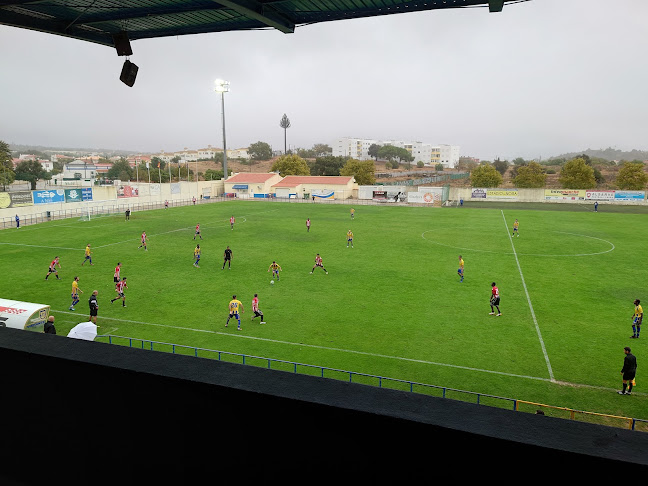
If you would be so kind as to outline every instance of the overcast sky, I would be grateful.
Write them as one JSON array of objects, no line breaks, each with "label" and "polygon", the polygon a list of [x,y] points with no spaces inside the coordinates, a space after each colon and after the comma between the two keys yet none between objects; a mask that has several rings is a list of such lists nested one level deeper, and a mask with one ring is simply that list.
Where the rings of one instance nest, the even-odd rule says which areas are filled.
[{"label": "overcast sky", "polygon": [[131,61],[140,67],[133,89],[118,81],[123,61],[113,48],[32,31],[0,26],[0,91],[1,95],[0,140],[17,144],[106,148],[151,152],[222,146],[220,95],[213,92],[214,78],[230,80],[231,92],[225,95],[227,148],[245,147],[256,141],[268,142],[276,149],[283,149],[283,132],[278,123],[285,112],[293,123],[287,134],[289,146],[309,148],[315,143],[332,144],[339,136],[405,140],[460,145],[462,154],[492,160],[495,156],[535,158],[591,148],[648,149],[648,32],[648,2],[641,0],[536,0],[505,6],[501,13],[489,13],[487,8],[449,9],[316,24],[297,28],[293,35],[271,30],[221,33],[133,41]]}]

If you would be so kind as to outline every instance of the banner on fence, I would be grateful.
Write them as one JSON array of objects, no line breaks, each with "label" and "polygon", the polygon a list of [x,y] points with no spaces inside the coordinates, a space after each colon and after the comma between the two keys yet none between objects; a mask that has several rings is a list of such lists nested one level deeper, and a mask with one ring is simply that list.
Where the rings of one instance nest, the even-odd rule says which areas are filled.
[{"label": "banner on fence", "polygon": [[33,204],[32,194],[31,191],[21,191],[17,192],[4,192],[0,193],[0,209],[12,207],[21,207],[34,205]]},{"label": "banner on fence", "polygon": [[161,185],[159,184],[151,184],[150,187],[150,195],[154,196],[156,195],[160,195],[161,193]]},{"label": "banner on fence", "polygon": [[518,199],[518,189],[486,189],[486,199]]},{"label": "banner on fence", "polygon": [[585,200],[586,196],[586,190],[570,189],[545,189],[545,200]]},{"label": "banner on fence", "polygon": [[65,194],[64,190],[42,190],[40,191],[33,191],[33,200],[34,204],[47,204],[52,203],[65,202]]},{"label": "banner on fence", "polygon": [[586,199],[591,200],[614,200],[615,196],[615,191],[613,190],[606,191],[586,190]]},{"label": "banner on fence", "polygon": [[641,191],[615,191],[614,198],[616,200],[645,200],[645,192]]},{"label": "banner on fence", "polygon": [[139,190],[138,186],[125,185],[121,185],[117,187],[117,198],[134,197],[139,197]]},{"label": "banner on fence", "polygon": [[181,187],[179,183],[171,183],[171,188],[170,186],[171,194],[180,194],[181,192]]},{"label": "banner on fence", "polygon": [[485,189],[477,189],[473,188],[471,194],[471,198],[482,199],[486,199],[487,195],[487,190]]},{"label": "banner on fence", "polygon": [[416,203],[433,204],[435,203],[440,204],[442,197],[442,187],[434,187],[424,188],[420,187],[418,192],[407,192],[407,203]]}]

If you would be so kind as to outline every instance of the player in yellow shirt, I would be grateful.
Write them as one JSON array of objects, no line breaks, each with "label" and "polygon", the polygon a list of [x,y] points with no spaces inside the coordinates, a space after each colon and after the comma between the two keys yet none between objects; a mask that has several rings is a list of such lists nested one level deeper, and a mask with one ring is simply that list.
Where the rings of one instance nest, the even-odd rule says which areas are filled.
[{"label": "player in yellow shirt", "polygon": [[464,278],[464,261],[461,255],[459,255],[459,265],[458,274],[460,277],[460,282],[463,282]]},{"label": "player in yellow shirt", "polygon": [[352,249],[353,247],[353,233],[350,228],[347,233],[347,247],[348,249],[350,243],[351,247]]},{"label": "player in yellow shirt", "polygon": [[198,268],[200,268],[198,264],[200,260],[201,255],[201,251],[199,243],[194,250],[194,257],[195,261],[193,265],[194,266]]},{"label": "player in yellow shirt", "polygon": [[229,304],[229,316],[226,323],[225,327],[228,327],[228,324],[231,318],[235,317],[238,321],[238,330],[241,330],[241,321],[239,311],[242,313],[244,312],[242,302],[236,299],[236,295],[233,295],[231,300]]},{"label": "player in yellow shirt", "polygon": [[73,311],[75,310],[74,306],[79,302],[79,293],[83,293],[84,292],[80,289],[78,284],[79,278],[78,276],[75,276],[72,284],[72,288],[71,293],[72,303],[70,307],[69,306],[69,310]]},{"label": "player in yellow shirt", "polygon": [[88,243],[85,249],[85,258],[83,262],[82,261],[82,266],[84,265],[86,261],[89,261],[89,263],[91,266],[93,265],[91,255],[92,252],[91,251],[90,244]]},{"label": "player in yellow shirt", "polygon": [[519,225],[518,219],[515,219],[515,221],[513,225],[513,232],[512,236],[516,236],[519,237],[519,231],[518,233]]},{"label": "player in yellow shirt", "polygon": [[268,272],[272,271],[272,277],[276,276],[278,282],[279,278],[279,272],[282,270],[280,265],[277,264],[274,260],[271,265],[269,267]]},{"label": "player in yellow shirt", "polygon": [[354,219],[355,211],[354,207],[353,209],[352,207],[350,210],[351,219]]},{"label": "player in yellow shirt", "polygon": [[634,301],[635,308],[633,316],[633,326],[632,324],[633,332],[633,336],[629,336],[632,338],[639,338],[640,333],[640,329],[643,317],[643,311],[639,298]]}]

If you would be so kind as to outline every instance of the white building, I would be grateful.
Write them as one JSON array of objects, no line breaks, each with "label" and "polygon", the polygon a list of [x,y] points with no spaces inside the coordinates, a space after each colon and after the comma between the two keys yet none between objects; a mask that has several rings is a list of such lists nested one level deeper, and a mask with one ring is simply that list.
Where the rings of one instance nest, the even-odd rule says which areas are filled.
[{"label": "white building", "polygon": [[452,168],[456,167],[459,161],[459,155],[460,147],[446,144],[435,145],[419,142],[414,142],[394,140],[379,140],[351,138],[345,137],[337,140],[333,145],[333,156],[339,156],[350,157],[359,160],[369,160],[373,158],[368,154],[369,147],[374,144],[381,145],[391,145],[401,148],[405,148],[414,158],[413,163],[415,164],[420,161],[429,166],[433,166],[439,163],[443,164],[445,168]]},{"label": "white building", "polygon": [[372,158],[368,153],[369,148],[372,144],[376,144],[380,145],[385,144],[375,140],[351,138],[346,137],[337,140],[332,147],[332,156],[338,156],[349,157],[358,160],[368,160]]}]

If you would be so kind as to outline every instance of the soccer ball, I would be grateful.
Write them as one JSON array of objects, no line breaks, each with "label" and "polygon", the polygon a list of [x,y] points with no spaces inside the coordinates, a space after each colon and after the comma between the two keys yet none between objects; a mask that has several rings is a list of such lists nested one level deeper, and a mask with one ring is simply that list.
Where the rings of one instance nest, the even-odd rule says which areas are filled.
[{"label": "soccer ball", "polygon": [[271,280],[270,283],[271,285],[274,284],[274,280]]}]

